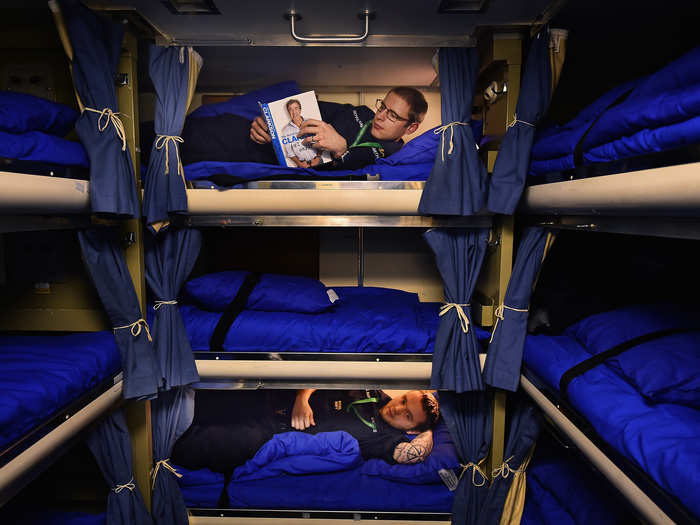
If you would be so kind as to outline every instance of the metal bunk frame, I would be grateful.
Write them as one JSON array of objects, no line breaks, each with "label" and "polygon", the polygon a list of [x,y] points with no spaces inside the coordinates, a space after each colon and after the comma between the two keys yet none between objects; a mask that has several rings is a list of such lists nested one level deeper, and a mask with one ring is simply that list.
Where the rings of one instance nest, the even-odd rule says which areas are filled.
[{"label": "metal bunk frame", "polygon": [[[120,373],[79,398],[16,441],[5,451],[7,462],[0,467],[0,505],[4,504],[80,439],[91,426],[122,403],[122,381]],[[94,220],[89,213],[88,181],[4,172],[0,172],[0,184],[4,188],[0,198],[0,233],[47,230],[69,230],[83,228],[104,222]],[[12,316],[3,316],[2,330],[63,331],[91,331],[109,329],[104,323],[103,308],[79,290],[73,290],[68,294],[39,305],[43,299],[39,297],[37,306],[17,312]],[[150,470],[152,461],[149,404],[145,402],[131,402],[126,405],[126,414],[132,438],[135,478],[144,491],[144,498],[150,504]],[[124,125],[135,165],[138,139],[138,106],[136,101],[137,55],[137,42],[135,36],[126,33],[118,70],[129,80],[117,91],[119,108],[135,118],[126,120]],[[127,264],[133,278],[137,294],[145,308],[145,283],[140,221],[135,220],[122,222],[119,226],[130,243],[126,250]],[[77,309],[71,305],[76,303],[87,306]]]}]

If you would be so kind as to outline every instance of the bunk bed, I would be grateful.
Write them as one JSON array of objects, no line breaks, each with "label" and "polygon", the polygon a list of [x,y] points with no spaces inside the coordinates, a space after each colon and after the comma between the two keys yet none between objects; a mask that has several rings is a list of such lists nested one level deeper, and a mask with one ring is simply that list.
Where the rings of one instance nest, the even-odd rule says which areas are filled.
[{"label": "bunk bed", "polygon": [[[696,522],[699,514],[695,494],[698,457],[694,445],[700,431],[697,407],[697,391],[693,377],[698,344],[696,328],[697,312],[668,305],[640,305],[594,315],[569,327],[561,336],[530,336],[526,343],[524,360],[526,368],[524,373],[529,389],[535,386],[562,409],[563,414],[593,435],[594,442],[616,460],[626,474],[642,486],[676,522]],[[577,374],[570,369],[588,360],[592,365]],[[600,355],[597,367],[590,359]],[[674,472],[674,476],[665,476],[666,472]]]},{"label": "bunk bed", "polygon": [[[556,428],[631,501],[643,519],[653,523],[697,523],[699,514],[694,495],[698,457],[691,444],[698,438],[696,388],[683,375],[697,359],[696,314],[692,306],[655,305],[628,306],[590,315],[565,329],[561,335],[531,335],[526,338],[521,386],[553,421]],[[696,95],[698,47],[655,73],[620,86],[597,100],[567,125],[542,131],[533,149],[530,171],[532,185],[526,188],[519,209],[525,222],[555,229],[698,240],[699,174]],[[577,298],[586,305],[586,293],[597,294],[592,288]],[[650,302],[653,297],[639,297],[639,301]]]}]

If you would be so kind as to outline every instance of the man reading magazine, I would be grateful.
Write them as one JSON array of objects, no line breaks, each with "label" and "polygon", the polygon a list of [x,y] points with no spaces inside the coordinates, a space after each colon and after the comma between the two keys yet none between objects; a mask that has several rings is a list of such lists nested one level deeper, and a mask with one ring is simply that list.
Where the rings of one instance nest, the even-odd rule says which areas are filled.
[{"label": "man reading magazine", "polygon": [[[376,102],[376,113],[366,106],[356,106],[318,101],[323,121],[308,119],[301,124],[298,135],[304,144],[317,150],[330,152],[333,161],[313,167],[317,169],[358,169],[373,163],[398,151],[403,145],[402,137],[415,132],[427,111],[427,103],[422,93],[411,87],[396,87],[389,90],[386,96]],[[278,163],[264,117],[257,117],[251,122],[235,115],[226,114],[204,119],[188,119],[182,133],[183,143],[181,153],[184,164],[201,161]]]}]

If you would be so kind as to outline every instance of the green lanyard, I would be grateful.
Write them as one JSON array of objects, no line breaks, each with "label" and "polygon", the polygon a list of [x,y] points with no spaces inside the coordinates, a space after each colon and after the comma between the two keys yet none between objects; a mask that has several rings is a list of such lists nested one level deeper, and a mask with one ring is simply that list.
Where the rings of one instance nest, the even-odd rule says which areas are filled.
[{"label": "green lanyard", "polygon": [[381,151],[383,157],[383,147],[380,143],[376,142],[364,142],[360,143],[360,141],[369,127],[373,124],[373,120],[371,120],[366,123],[363,126],[356,137],[353,143],[349,146],[348,150],[357,147],[372,147],[377,148]]},{"label": "green lanyard", "polygon": [[356,405],[364,404],[369,403],[374,403],[378,402],[378,398],[374,397],[369,397],[371,398],[367,398],[354,401],[346,408],[346,411],[349,412],[351,408],[355,414],[362,422],[364,424],[375,432],[377,431],[377,426],[373,421],[369,421],[362,417],[357,410]]}]

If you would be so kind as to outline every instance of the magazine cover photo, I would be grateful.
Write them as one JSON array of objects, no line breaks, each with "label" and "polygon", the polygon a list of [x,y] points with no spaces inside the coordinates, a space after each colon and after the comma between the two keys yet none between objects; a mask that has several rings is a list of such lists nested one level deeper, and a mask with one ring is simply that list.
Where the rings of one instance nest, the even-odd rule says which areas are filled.
[{"label": "magazine cover photo", "polygon": [[267,122],[276,154],[281,165],[291,167],[314,167],[332,160],[330,154],[313,148],[302,143],[303,137],[297,137],[300,127],[305,120],[310,119],[322,120],[316,96],[314,91],[310,91],[265,104],[261,104],[263,115]]}]

